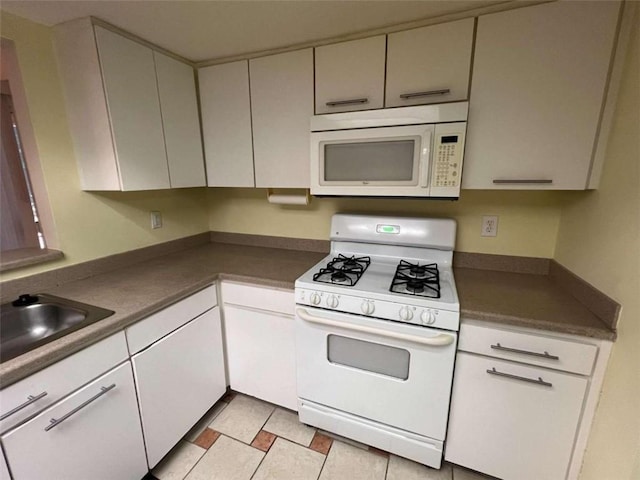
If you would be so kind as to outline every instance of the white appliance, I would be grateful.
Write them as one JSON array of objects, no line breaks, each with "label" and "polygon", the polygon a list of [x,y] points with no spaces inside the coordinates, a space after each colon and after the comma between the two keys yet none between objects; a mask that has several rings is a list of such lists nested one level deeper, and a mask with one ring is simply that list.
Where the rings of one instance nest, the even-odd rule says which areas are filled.
[{"label": "white appliance", "polygon": [[436,468],[440,468],[445,437],[459,324],[459,304],[452,271],[452,260],[456,229],[455,220],[387,217],[338,214],[333,216],[331,226],[331,253],[295,282],[297,380],[299,416],[301,422],[356,440]]},{"label": "white appliance", "polygon": [[468,102],[453,103],[320,115],[311,117],[311,194],[321,196],[379,196],[457,198],[460,190],[468,110]]}]

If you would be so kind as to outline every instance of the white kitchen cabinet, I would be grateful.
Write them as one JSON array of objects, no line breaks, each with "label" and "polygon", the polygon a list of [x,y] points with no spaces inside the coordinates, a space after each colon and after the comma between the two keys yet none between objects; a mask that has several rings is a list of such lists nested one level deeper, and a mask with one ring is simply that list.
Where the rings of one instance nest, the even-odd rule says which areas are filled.
[{"label": "white kitchen cabinet", "polygon": [[150,469],[154,467],[178,442],[187,432],[215,403],[226,392],[226,385],[219,308],[215,307],[132,357],[148,460]]},{"label": "white kitchen cabinet", "polygon": [[0,480],[10,480],[11,478],[4,454],[4,453],[1,448],[0,451]]},{"label": "white kitchen cabinet", "polygon": [[[93,23],[89,17],[64,23],[55,27],[57,59],[65,94],[68,117],[83,190],[145,190],[198,185],[204,185],[204,173],[195,97],[195,83],[190,65],[178,65],[148,47]],[[176,179],[171,183],[170,170]]]},{"label": "white kitchen cabinet", "polygon": [[295,337],[293,309],[295,305],[293,292],[262,287],[223,282],[221,295],[224,303],[224,322],[228,375],[229,382],[232,389],[267,401],[297,411],[295,348]]},{"label": "white kitchen cabinet", "polygon": [[468,18],[462,20],[430,26],[389,34],[387,42],[386,84],[385,107],[392,107],[465,100],[468,99],[475,19]]},{"label": "white kitchen cabinet", "polygon": [[208,177],[208,187],[255,187],[250,95],[249,88],[249,67],[247,59],[237,62],[200,68],[198,72],[203,134]]},{"label": "white kitchen cabinet", "polygon": [[255,187],[287,188],[310,188],[309,168],[310,136],[309,124],[310,118],[313,114],[313,49],[305,49],[249,60],[254,155]]},{"label": "white kitchen cabinet", "polygon": [[611,342],[521,328],[497,328],[483,322],[462,319],[455,369],[445,454],[445,460],[506,480],[577,480],[611,345]]},{"label": "white kitchen cabinet", "polygon": [[[128,361],[77,391],[29,421],[3,435],[2,441],[8,463],[14,480],[51,479],[123,479],[138,480],[148,473],[137,403],[130,362]],[[53,426],[53,418],[62,422]]]},{"label": "white kitchen cabinet", "polygon": [[317,114],[382,108],[384,104],[386,39],[385,34],[373,37],[317,47],[315,51],[315,101]]},{"label": "white kitchen cabinet", "polygon": [[589,182],[615,41],[620,2],[581,2],[559,1],[480,16],[478,22],[470,99],[470,108],[462,188],[473,189],[586,189]]},{"label": "white kitchen cabinet", "polygon": [[198,187],[206,185],[205,170],[200,131],[200,123],[198,113],[198,104],[195,87],[195,78],[194,71],[191,66],[154,50],[154,56],[157,80],[170,182],[172,188]]}]

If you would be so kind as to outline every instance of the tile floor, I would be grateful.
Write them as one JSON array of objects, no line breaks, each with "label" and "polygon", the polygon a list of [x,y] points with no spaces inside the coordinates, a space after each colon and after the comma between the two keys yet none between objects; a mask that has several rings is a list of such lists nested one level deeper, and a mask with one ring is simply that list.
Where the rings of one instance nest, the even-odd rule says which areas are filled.
[{"label": "tile floor", "polygon": [[439,471],[376,449],[343,439],[338,440],[300,423],[295,413],[245,395],[230,392],[216,404],[184,438],[152,471],[152,475],[160,480],[386,480],[486,480],[490,478],[472,471],[445,463]]}]

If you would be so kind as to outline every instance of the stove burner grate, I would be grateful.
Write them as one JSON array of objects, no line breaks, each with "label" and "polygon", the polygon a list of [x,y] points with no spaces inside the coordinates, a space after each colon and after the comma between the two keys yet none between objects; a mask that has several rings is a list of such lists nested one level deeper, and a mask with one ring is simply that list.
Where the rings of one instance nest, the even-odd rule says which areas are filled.
[{"label": "stove burner grate", "polygon": [[439,272],[436,263],[426,265],[414,264],[401,260],[397,268],[389,290],[394,293],[412,295],[433,298],[440,298]]},{"label": "stove burner grate", "polygon": [[354,286],[371,262],[370,257],[357,257],[353,256],[349,257],[339,254],[338,257],[334,257],[326,266],[313,276],[313,280],[318,282],[348,286]]}]

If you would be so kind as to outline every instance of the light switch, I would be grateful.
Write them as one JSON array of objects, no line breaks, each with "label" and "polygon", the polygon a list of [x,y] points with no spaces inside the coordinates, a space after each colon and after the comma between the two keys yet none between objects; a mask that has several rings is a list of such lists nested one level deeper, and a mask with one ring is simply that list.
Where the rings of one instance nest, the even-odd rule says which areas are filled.
[{"label": "light switch", "polygon": [[151,225],[152,229],[155,229],[162,228],[163,224],[162,223],[162,217],[161,212],[157,211],[152,211],[151,214]]}]

